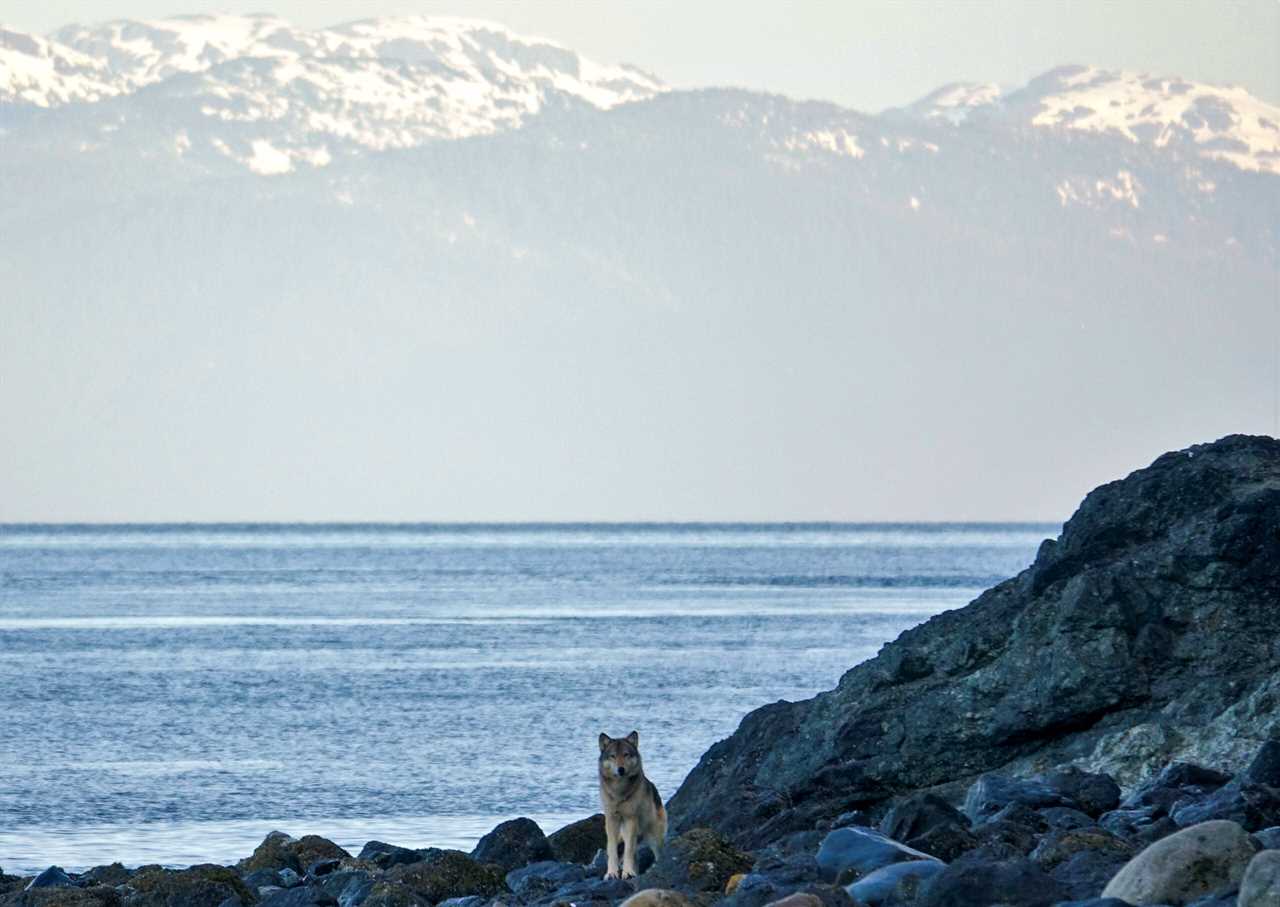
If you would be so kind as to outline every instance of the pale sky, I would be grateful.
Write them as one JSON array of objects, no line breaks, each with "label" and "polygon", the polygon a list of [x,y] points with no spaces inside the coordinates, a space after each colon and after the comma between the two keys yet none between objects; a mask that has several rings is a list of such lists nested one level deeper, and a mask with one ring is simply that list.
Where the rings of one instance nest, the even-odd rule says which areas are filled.
[{"label": "pale sky", "polygon": [[628,62],[641,66],[677,86],[733,85],[835,102],[869,112],[910,102],[949,81],[990,81],[1013,87],[1060,63],[1085,63],[1218,83],[1239,83],[1269,102],[1280,104],[1280,3],[1275,0],[1165,0],[1161,2],[1106,2],[1102,0],[997,0],[980,4],[961,0],[894,2],[796,2],[744,3],[739,0],[650,0],[643,2],[560,0],[515,3],[510,0],[250,0],[240,7],[218,0],[0,0],[0,23],[42,34],[69,23],[119,18],[152,18],[194,12],[271,11],[304,27],[318,27],[361,18],[412,13],[459,15],[498,21],[517,31],[545,36],[603,62]]}]

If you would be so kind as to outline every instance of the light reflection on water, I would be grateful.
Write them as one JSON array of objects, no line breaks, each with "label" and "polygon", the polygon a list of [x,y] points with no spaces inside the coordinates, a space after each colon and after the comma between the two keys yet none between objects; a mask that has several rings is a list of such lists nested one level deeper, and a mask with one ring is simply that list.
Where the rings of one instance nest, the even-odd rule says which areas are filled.
[{"label": "light reflection on water", "polygon": [[648,772],[668,798],[708,745],[730,733],[747,710],[768,702],[812,696],[910,625],[971,600],[981,589],[1029,564],[1050,526],[822,526],[492,526],[0,527],[0,701],[9,731],[0,742],[0,868],[29,872],[57,862],[72,870],[106,862],[183,864],[243,858],[270,829],[323,834],[357,849],[370,837],[408,846],[466,846],[501,819],[530,814],[550,829],[595,811],[595,735],[640,729]]}]

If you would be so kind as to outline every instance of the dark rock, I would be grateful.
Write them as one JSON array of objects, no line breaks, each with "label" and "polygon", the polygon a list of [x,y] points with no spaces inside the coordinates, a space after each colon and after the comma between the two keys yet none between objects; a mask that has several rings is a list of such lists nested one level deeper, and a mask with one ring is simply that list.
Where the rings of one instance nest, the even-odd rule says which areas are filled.
[{"label": "dark rock", "polygon": [[470,895],[491,896],[505,890],[502,870],[496,865],[482,864],[466,854],[459,851],[431,848],[420,852],[424,858],[412,864],[394,866],[387,874],[388,881],[401,883],[419,896],[432,903],[450,898]]},{"label": "dark rock", "polygon": [[1171,807],[1180,800],[1194,799],[1215,791],[1230,781],[1230,776],[1201,766],[1183,762],[1174,762],[1165,767],[1161,772],[1141,785],[1121,803],[1121,808],[1129,810],[1153,807],[1156,815],[1166,814]]},{"label": "dark rock", "polygon": [[603,814],[596,814],[588,818],[569,824],[547,836],[547,841],[551,848],[553,859],[559,862],[590,863],[596,852],[606,847],[607,839]]},{"label": "dark rock", "polygon": [[1135,847],[1104,829],[1094,827],[1090,828],[1056,831],[1050,832],[1043,837],[1031,853],[1030,858],[1044,869],[1051,872],[1055,867],[1082,851],[1102,853],[1118,860],[1122,864],[1135,854]]},{"label": "dark rock", "polygon": [[75,883],[59,866],[50,866],[35,877],[27,884],[26,890],[49,888],[75,887]]},{"label": "dark rock", "polygon": [[388,869],[394,866],[418,862],[422,857],[422,851],[402,847],[375,840],[366,843],[356,859],[369,862],[383,869]]},{"label": "dark rock", "polygon": [[970,821],[960,812],[936,794],[926,792],[906,798],[891,807],[877,827],[882,834],[894,840],[905,842],[918,837],[939,826],[956,825],[967,829]]},{"label": "dark rock", "polygon": [[962,854],[969,852],[980,846],[980,841],[971,831],[958,825],[942,825],[932,828],[927,832],[904,843],[908,846],[945,862],[951,862]]},{"label": "dark rock", "polygon": [[566,886],[582,881],[588,877],[589,869],[582,864],[551,861],[542,861],[508,872],[505,878],[506,886],[520,899],[526,901],[537,900]]},{"label": "dark rock", "polygon": [[329,874],[337,870],[340,866],[342,861],[337,858],[324,858],[311,863],[306,868],[306,876],[313,879]]},{"label": "dark rock", "polygon": [[482,907],[489,903],[489,899],[479,896],[465,896],[467,897],[451,898],[439,903],[436,907]]},{"label": "dark rock", "polygon": [[108,865],[94,867],[79,875],[79,882],[84,883],[113,886],[126,884],[132,873],[120,863],[116,862]]},{"label": "dark rock", "polygon": [[301,886],[292,889],[278,891],[263,899],[259,903],[260,907],[337,907],[338,900],[317,887],[309,886]]},{"label": "dark rock", "polygon": [[242,879],[247,887],[253,891],[266,887],[288,888],[278,871],[267,869],[257,869],[242,875]]},{"label": "dark rock", "polygon": [[1066,807],[1050,807],[1039,811],[1049,829],[1057,829],[1062,830],[1089,827],[1095,824],[1094,820],[1084,813],[1078,810]]},{"label": "dark rock", "polygon": [[302,876],[290,868],[286,867],[277,871],[277,875],[280,880],[280,884],[286,888],[291,888],[301,884],[303,880]]},{"label": "dark rock", "polygon": [[1039,776],[1049,787],[1059,792],[1067,799],[1076,804],[1081,811],[1092,817],[1096,817],[1117,807],[1120,801],[1121,789],[1114,779],[1105,774],[1086,772],[1075,767],[1068,767]]},{"label": "dark rock", "polygon": [[294,868],[300,872],[308,871],[308,867],[324,861],[350,859],[351,855],[344,849],[330,840],[317,835],[306,835],[289,845],[288,849],[297,860],[299,866]]},{"label": "dark rock", "polygon": [[110,887],[102,886],[93,886],[87,889],[62,887],[34,889],[0,896],[0,904],[11,905],[15,907],[122,907],[123,899],[121,893]]},{"label": "dark rock", "polygon": [[900,862],[934,859],[930,855],[914,850],[899,842],[891,840],[873,829],[852,827],[834,830],[824,838],[816,858],[819,870],[824,881],[846,885],[882,867]]},{"label": "dark rock", "polygon": [[1249,831],[1255,831],[1280,823],[1280,790],[1265,785],[1242,782],[1235,780],[1202,799],[1178,802],[1170,811],[1171,818],[1180,827],[1186,827],[1214,819],[1224,819],[1236,822]]},{"label": "dark rock", "polygon": [[633,880],[607,879],[592,877],[563,887],[550,896],[534,903],[539,904],[567,904],[580,905],[593,902],[610,903],[621,901],[634,893],[636,889]]},{"label": "dark rock", "polygon": [[912,903],[924,882],[944,869],[944,864],[934,861],[911,861],[882,867],[868,874],[856,882],[848,886],[847,890],[857,904],[869,907],[890,907],[894,905]]},{"label": "dark rock", "polygon": [[1075,802],[1040,779],[1016,779],[997,774],[986,774],[979,778],[969,789],[964,802],[964,813],[975,824],[990,818],[1010,806],[1017,805],[1029,809],[1058,806],[1079,807]]},{"label": "dark rock", "polygon": [[991,863],[962,861],[947,867],[925,883],[915,901],[921,907],[969,907],[996,903],[1013,907],[1046,907],[1069,897],[1064,887],[1032,862],[1026,859]]},{"label": "dark rock", "polygon": [[[848,809],[870,809],[896,796],[992,771],[1011,776],[1027,773],[1031,765],[1084,764],[1125,780],[1135,770],[1131,730],[1145,728],[1162,741],[1164,759],[1192,751],[1221,752],[1229,768],[1248,740],[1280,734],[1280,714],[1265,709],[1266,691],[1280,688],[1280,609],[1274,608],[1280,577],[1280,440],[1233,436],[1160,457],[1149,467],[1090,492],[1057,541],[1044,544],[1031,568],[988,591],[966,608],[945,612],[906,632],[871,659],[846,672],[836,689],[806,701],[773,703],[746,716],[735,734],[710,748],[667,805],[675,833],[704,824],[728,833],[740,846],[755,847]],[[1049,787],[1060,803],[1038,799],[1038,805],[1081,806]]]},{"label": "dark rock", "polygon": [[1241,780],[1247,784],[1260,784],[1280,789],[1280,740],[1273,739],[1268,741],[1261,747],[1248,767],[1242,773]]},{"label": "dark rock", "polygon": [[1254,832],[1253,836],[1258,842],[1260,849],[1271,850],[1275,850],[1280,849],[1280,826],[1275,826],[1264,829]]},{"label": "dark rock", "polygon": [[722,836],[708,829],[694,829],[668,841],[659,859],[638,880],[638,889],[665,888],[689,892],[722,892],[731,875],[748,872],[752,864],[750,856],[740,851]]},{"label": "dark rock", "polygon": [[1133,907],[1128,902],[1113,898],[1089,898],[1082,900],[1062,901],[1052,906],[1054,907]]},{"label": "dark rock", "polygon": [[320,887],[337,901],[339,907],[358,907],[368,896],[375,881],[369,872],[362,870],[338,870],[323,877],[319,883]]},{"label": "dark rock", "polygon": [[298,842],[282,831],[271,831],[254,851],[252,855],[239,863],[236,867],[243,873],[261,869],[275,870],[289,868],[297,872],[302,872],[302,866],[292,848]]},{"label": "dark rock", "polygon": [[992,816],[985,820],[982,824],[988,824],[1011,823],[1022,826],[1037,834],[1049,830],[1048,822],[1041,810],[1034,809],[1027,805],[1014,802],[1004,807]]},{"label": "dark rock", "polygon": [[851,810],[842,813],[832,820],[828,828],[822,830],[833,830],[838,828],[855,826],[868,827],[874,827],[875,823],[871,819],[869,814],[863,810]]},{"label": "dark rock", "polygon": [[554,860],[554,853],[540,827],[531,819],[520,817],[500,824],[480,839],[471,853],[472,858],[481,863],[491,863],[500,867],[507,872],[534,862]]},{"label": "dark rock", "polygon": [[1113,877],[1125,864],[1126,858],[1110,852],[1082,850],[1072,854],[1049,870],[1051,877],[1065,888],[1068,897],[1079,898],[1098,896]]},{"label": "dark rock", "polygon": [[234,871],[225,867],[208,864],[202,864],[179,871],[151,868],[137,870],[127,884],[135,892],[126,898],[125,903],[130,907],[218,907],[229,898],[238,898],[244,905],[255,904],[259,898],[249,890]]},{"label": "dark rock", "polygon": [[433,902],[421,896],[408,886],[397,882],[387,881],[379,881],[372,886],[366,898],[362,903],[362,907],[432,907]]},{"label": "dark rock", "polygon": [[1017,822],[1006,820],[992,820],[983,824],[973,831],[979,846],[968,852],[965,857],[973,857],[993,862],[1005,861],[1023,857],[1031,853],[1037,845],[1037,830]]}]

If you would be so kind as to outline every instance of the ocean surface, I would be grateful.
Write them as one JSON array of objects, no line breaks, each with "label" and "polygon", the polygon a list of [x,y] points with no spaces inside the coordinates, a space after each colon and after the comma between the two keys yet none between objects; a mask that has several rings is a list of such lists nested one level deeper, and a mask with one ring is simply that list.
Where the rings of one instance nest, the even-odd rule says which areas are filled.
[{"label": "ocean surface", "polygon": [[585,525],[318,525],[0,526],[0,715],[0,868],[28,874],[54,863],[73,870],[113,861],[178,865],[243,858],[272,829],[325,835],[354,850],[373,837],[407,846],[469,846],[498,821],[519,815],[533,816],[548,831],[596,811],[597,734],[639,731],[646,770],[668,798],[708,746],[732,732],[746,711],[768,702],[813,696],[909,626],[971,600],[983,589],[1025,567],[1057,525]]}]

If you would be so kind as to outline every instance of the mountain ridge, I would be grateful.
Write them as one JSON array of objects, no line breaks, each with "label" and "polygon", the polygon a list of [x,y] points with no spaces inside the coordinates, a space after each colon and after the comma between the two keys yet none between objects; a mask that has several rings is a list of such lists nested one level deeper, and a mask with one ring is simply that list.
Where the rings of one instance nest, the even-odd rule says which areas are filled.
[{"label": "mountain ridge", "polygon": [[[276,15],[181,16],[147,21],[117,20],[92,26],[68,25],[46,38],[0,27],[0,110],[94,105],[115,99],[125,121],[136,108],[157,102],[182,111],[188,123],[161,142],[181,151],[194,143],[261,175],[281,175],[302,166],[324,166],[343,153],[365,153],[516,129],[541,112],[575,104],[601,110],[654,97],[670,89],[657,77],[629,64],[603,65],[548,39],[523,36],[497,23],[454,17],[414,16],[365,19],[319,29],[299,29]],[[1084,132],[1118,135],[1136,144],[1177,148],[1247,170],[1280,174],[1280,110],[1237,86],[1216,86],[1178,78],[1074,65],[1056,67],[1007,92],[992,83],[949,83],[906,106],[864,116],[948,123],[955,128],[1034,128],[1057,134]],[[864,150],[846,134],[828,133],[810,140],[855,157]],[[89,151],[113,123],[97,122],[85,127],[82,143]]]}]

